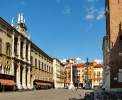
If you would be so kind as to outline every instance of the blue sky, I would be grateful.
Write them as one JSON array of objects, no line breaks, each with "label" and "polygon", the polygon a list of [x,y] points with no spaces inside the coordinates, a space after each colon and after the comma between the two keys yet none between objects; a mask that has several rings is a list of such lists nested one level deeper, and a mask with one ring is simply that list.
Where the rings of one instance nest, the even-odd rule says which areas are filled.
[{"label": "blue sky", "polygon": [[2,17],[9,22],[11,22],[12,17],[18,15],[18,13],[23,13],[26,19],[26,24],[29,32],[31,36],[31,40],[36,44],[49,55],[52,56],[59,58],[59,59],[79,57],[83,59],[87,59],[85,58],[87,57],[92,60],[93,59],[102,59],[102,39],[105,33],[105,26],[104,5],[104,0],[2,0],[0,10],[1,14],[1,18]]}]

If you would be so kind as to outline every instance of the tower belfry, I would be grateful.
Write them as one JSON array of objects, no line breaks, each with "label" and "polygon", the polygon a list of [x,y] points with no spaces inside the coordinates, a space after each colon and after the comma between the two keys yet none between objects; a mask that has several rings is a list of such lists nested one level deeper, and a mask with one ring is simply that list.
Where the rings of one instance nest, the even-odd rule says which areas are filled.
[{"label": "tower belfry", "polygon": [[25,23],[25,19],[22,13],[20,14],[18,14],[18,15],[17,28],[20,33],[22,33],[26,34],[26,30],[27,30]]}]

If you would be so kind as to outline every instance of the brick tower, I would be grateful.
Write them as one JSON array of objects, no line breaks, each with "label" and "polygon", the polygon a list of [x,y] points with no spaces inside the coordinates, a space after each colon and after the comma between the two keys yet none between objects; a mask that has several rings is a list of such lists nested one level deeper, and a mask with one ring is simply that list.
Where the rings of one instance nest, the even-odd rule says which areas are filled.
[{"label": "brick tower", "polygon": [[[104,52],[105,56],[104,61],[105,67],[108,66],[109,66],[109,71],[110,77],[109,75],[110,80],[106,88],[109,88],[110,91],[114,91],[118,90],[116,91],[122,90],[122,0],[104,0],[106,1],[105,6],[106,14],[105,12],[106,18],[106,38],[104,38]],[[108,70],[108,68],[105,68],[105,71]]]}]

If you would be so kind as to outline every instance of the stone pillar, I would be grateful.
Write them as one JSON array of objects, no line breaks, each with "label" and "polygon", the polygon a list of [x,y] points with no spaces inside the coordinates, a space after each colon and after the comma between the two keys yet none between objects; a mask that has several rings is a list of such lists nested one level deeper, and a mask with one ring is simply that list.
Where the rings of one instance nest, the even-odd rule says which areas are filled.
[{"label": "stone pillar", "polygon": [[34,74],[31,78],[31,88],[29,89],[33,89],[34,87],[33,83],[35,79],[35,75]]},{"label": "stone pillar", "polygon": [[[12,40],[12,57],[13,59],[14,57],[14,37],[15,33],[13,29]],[[12,59],[10,71],[11,76],[12,75],[14,75],[14,60]]]},{"label": "stone pillar", "polygon": [[18,89],[22,89],[20,79],[20,63],[18,63],[17,68],[16,75],[16,79],[17,87]]},{"label": "stone pillar", "polygon": [[70,82],[69,89],[75,89],[72,78],[73,78],[72,72],[73,74],[72,69],[72,65],[71,63],[71,67],[70,78]]},{"label": "stone pillar", "polygon": [[22,76],[22,85],[23,89],[24,89],[28,88],[26,86],[26,65],[23,65]]},{"label": "stone pillar", "polygon": [[30,83],[31,85],[30,78],[30,66],[28,66],[27,69],[27,85],[28,89],[31,89]]},{"label": "stone pillar", "polygon": [[14,57],[14,38],[15,32],[13,30],[12,39],[12,57]]},{"label": "stone pillar", "polygon": [[10,75],[14,75],[14,69],[15,71],[14,66],[14,59],[12,59],[11,64],[10,71]]},{"label": "stone pillar", "polygon": [[18,40],[17,47],[17,54],[19,59],[20,59],[20,55],[21,45],[21,36],[18,36]]},{"label": "stone pillar", "polygon": [[26,40],[24,40],[23,45],[23,58],[25,62],[26,60]]},{"label": "stone pillar", "polygon": [[2,64],[2,71],[1,71],[4,75],[4,66]]}]

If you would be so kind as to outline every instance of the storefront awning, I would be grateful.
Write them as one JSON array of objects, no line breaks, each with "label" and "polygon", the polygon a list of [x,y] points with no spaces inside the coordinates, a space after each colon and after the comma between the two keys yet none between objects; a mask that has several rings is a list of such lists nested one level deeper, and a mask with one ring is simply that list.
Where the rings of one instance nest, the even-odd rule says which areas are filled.
[{"label": "storefront awning", "polygon": [[3,85],[12,86],[16,84],[14,80],[12,80],[0,79],[0,84]]},{"label": "storefront awning", "polygon": [[51,86],[51,84],[47,83],[35,82],[36,85],[45,86]]}]

